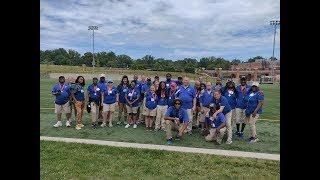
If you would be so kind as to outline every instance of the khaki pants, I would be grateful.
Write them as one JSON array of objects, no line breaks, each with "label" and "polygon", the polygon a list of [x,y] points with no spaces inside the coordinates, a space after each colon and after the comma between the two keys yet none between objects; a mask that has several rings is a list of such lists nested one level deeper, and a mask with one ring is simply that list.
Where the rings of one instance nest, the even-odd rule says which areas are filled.
[{"label": "khaki pants", "polygon": [[256,137],[257,133],[256,135],[256,128],[255,124],[258,118],[259,118],[259,114],[256,114],[255,118],[254,116],[253,118],[251,113],[249,117],[246,117],[246,119],[245,123],[248,124],[249,124],[250,129],[251,133],[251,137]]},{"label": "khaki pants", "polygon": [[225,115],[226,121],[227,139],[227,141],[232,141],[232,111],[231,111]]},{"label": "khaki pants", "polygon": [[188,133],[190,131],[192,131],[193,117],[193,110],[191,109],[186,109],[189,120],[189,122],[187,128]]},{"label": "khaki pants", "polygon": [[210,134],[208,134],[205,138],[206,141],[211,141],[216,140],[217,143],[221,144],[223,137],[225,133],[226,127],[224,127],[220,129],[220,132],[218,136],[217,136],[216,132],[216,128],[211,128],[210,130]]},{"label": "khaki pants", "polygon": [[195,111],[193,115],[193,126],[198,126],[199,124],[200,115],[201,111],[200,113],[201,109],[199,106],[197,106]]},{"label": "khaki pants", "polygon": [[179,131],[180,131],[181,128],[182,130],[183,124],[184,123],[180,123],[180,126],[179,126],[175,123],[169,120],[165,120],[166,128],[166,136],[167,140],[172,138],[172,131],[170,130]]},{"label": "khaki pants", "polygon": [[124,103],[119,103],[119,107],[118,120],[121,121],[122,113],[123,111],[125,120],[126,122],[127,118],[127,111],[126,104]]},{"label": "khaki pants", "polygon": [[245,117],[245,110],[247,109],[243,109],[237,108],[235,109],[236,123],[237,124],[244,123]]},{"label": "khaki pants", "polygon": [[92,102],[90,103],[91,107],[92,121],[94,124],[97,120],[99,113],[99,107],[96,103]]},{"label": "khaki pants", "polygon": [[84,103],[83,101],[77,101],[75,104],[76,109],[77,111],[77,115],[76,120],[77,118],[77,124],[82,124],[82,117],[83,113]]},{"label": "khaki pants", "polygon": [[156,114],[155,129],[160,129],[160,126],[162,130],[165,130],[166,128],[165,121],[167,120],[164,120],[165,115],[168,108],[168,105],[163,106],[157,105],[156,112],[157,110]]}]

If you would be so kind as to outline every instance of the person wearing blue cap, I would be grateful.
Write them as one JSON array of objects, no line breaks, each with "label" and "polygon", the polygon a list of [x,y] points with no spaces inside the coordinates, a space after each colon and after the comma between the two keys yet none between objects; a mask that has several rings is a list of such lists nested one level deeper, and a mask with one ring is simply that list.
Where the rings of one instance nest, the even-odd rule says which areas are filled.
[{"label": "person wearing blue cap", "polygon": [[119,95],[116,88],[113,84],[113,80],[111,79],[107,80],[108,84],[106,88],[103,92],[101,96],[103,109],[103,122],[101,125],[101,127],[105,127],[106,125],[108,115],[109,113],[109,127],[113,127],[112,120],[113,122],[113,114],[115,110],[115,107],[118,106],[119,99]]}]

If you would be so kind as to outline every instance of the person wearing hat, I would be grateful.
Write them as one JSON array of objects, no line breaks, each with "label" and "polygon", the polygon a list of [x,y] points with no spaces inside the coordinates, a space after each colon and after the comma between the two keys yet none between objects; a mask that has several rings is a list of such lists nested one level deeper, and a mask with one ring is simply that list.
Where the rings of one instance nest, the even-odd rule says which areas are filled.
[{"label": "person wearing hat", "polygon": [[96,122],[99,114],[99,110],[102,90],[99,87],[97,83],[98,83],[98,78],[94,77],[92,81],[94,82],[92,84],[88,86],[87,90],[86,99],[86,103],[88,106],[89,104],[91,108],[92,124],[92,128],[95,129],[97,128],[97,126]]},{"label": "person wearing hat", "polygon": [[169,89],[168,90],[168,97],[167,101],[168,107],[173,106],[174,106],[173,102],[174,98],[175,100],[177,96],[177,84],[174,82],[172,82]]},{"label": "person wearing hat", "polygon": [[177,82],[176,83],[178,87],[182,85],[183,85],[183,79],[180,75],[177,79]]},{"label": "person wearing hat", "polygon": [[257,82],[253,82],[251,88],[246,95],[244,99],[247,105],[245,112],[246,118],[245,122],[249,125],[251,133],[251,137],[246,140],[249,142],[254,143],[258,141],[256,130],[256,126],[255,124],[259,116],[262,112],[262,106],[264,102],[264,96],[262,92],[262,91],[259,90],[259,83]]},{"label": "person wearing hat", "polygon": [[[106,78],[105,74],[100,74],[100,79],[98,83],[99,88],[103,91],[104,91],[107,85],[107,81],[106,83],[105,79]],[[101,105],[99,108],[98,123],[98,124],[102,124],[102,118],[103,120],[102,111],[103,109]]]},{"label": "person wearing hat", "polygon": [[113,122],[113,116],[115,109],[115,107],[119,105],[119,95],[116,88],[113,84],[113,80],[109,78],[108,83],[108,84],[106,88],[102,93],[101,98],[103,103],[100,105],[103,106],[103,112],[102,110],[103,116],[103,122],[101,125],[101,127],[106,127],[106,125],[108,114],[109,116],[109,127],[113,127],[112,120]]},{"label": "person wearing hat", "polygon": [[125,127],[125,128],[129,128],[131,125],[132,123],[134,129],[137,128],[137,114],[139,106],[139,101],[138,103],[140,96],[140,92],[138,88],[135,88],[136,84],[136,82],[137,81],[133,80],[131,81],[131,85],[127,92],[125,96],[126,102],[127,113],[128,115],[127,124]]},{"label": "person wearing hat", "polygon": [[199,103],[200,101],[200,116],[199,121],[201,125],[201,132],[202,132],[209,129],[209,127],[205,122],[205,117],[206,113],[209,111],[209,106],[213,101],[213,97],[212,84],[211,82],[207,82],[206,84],[206,88],[203,93],[200,94]]},{"label": "person wearing hat", "polygon": [[189,123],[189,117],[186,110],[182,108],[183,102],[182,100],[178,99],[174,99],[173,102],[174,106],[169,107],[164,117],[166,125],[166,134],[167,144],[170,145],[172,144],[172,130],[177,131],[177,133],[175,139],[176,140],[180,140],[187,127]]},{"label": "person wearing hat", "polygon": [[143,100],[143,115],[145,116],[145,120],[146,130],[148,131],[152,131],[153,127],[153,120],[156,115],[157,108],[157,104],[159,100],[159,99],[155,91],[155,87],[153,86],[151,86],[149,91],[146,94]]},{"label": "person wearing hat", "polygon": [[209,126],[210,128],[209,133],[205,138],[206,141],[211,141],[216,140],[217,144],[221,145],[222,140],[226,130],[226,121],[225,116],[221,112],[217,114],[215,118],[213,118],[213,114],[218,110],[216,110],[216,106],[213,102],[209,105],[209,109],[211,109],[207,112],[205,121],[211,126]]},{"label": "person wearing hat", "polygon": [[[251,86],[252,85],[248,85],[246,81],[246,77],[242,76],[240,80],[240,86],[239,84],[236,88],[237,94],[238,95],[236,105],[235,110],[236,126],[237,130],[235,133],[235,135],[241,138],[243,138],[243,132],[246,125],[245,121],[244,123],[245,118],[245,114],[246,104],[244,100],[244,98],[248,91],[250,90]],[[240,123],[241,125],[241,130],[240,127]]]}]

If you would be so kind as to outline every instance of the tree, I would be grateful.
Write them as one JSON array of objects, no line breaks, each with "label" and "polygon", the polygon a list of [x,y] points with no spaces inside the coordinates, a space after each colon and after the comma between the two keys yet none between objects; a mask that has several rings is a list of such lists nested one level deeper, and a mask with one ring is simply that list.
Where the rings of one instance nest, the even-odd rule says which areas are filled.
[{"label": "tree", "polygon": [[116,56],[116,67],[121,68],[123,68],[130,67],[133,62],[132,58],[130,56],[123,54],[121,55]]},{"label": "tree", "polygon": [[84,64],[88,67],[92,67],[92,65],[93,57],[91,52],[85,52],[87,53],[83,53],[85,54],[81,57]]},{"label": "tree", "polygon": [[234,58],[231,62],[232,65],[237,65],[241,63],[241,60],[235,58],[235,60]]},{"label": "tree", "polygon": [[248,62],[254,62],[259,59],[265,59],[261,56],[258,56],[248,59],[247,63]]}]

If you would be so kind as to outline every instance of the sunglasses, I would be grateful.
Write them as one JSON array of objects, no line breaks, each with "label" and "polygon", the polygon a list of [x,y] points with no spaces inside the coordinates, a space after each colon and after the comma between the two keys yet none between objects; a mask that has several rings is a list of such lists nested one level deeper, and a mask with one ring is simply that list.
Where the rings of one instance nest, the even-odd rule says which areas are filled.
[{"label": "sunglasses", "polygon": [[175,105],[182,105],[179,103],[175,103]]}]

